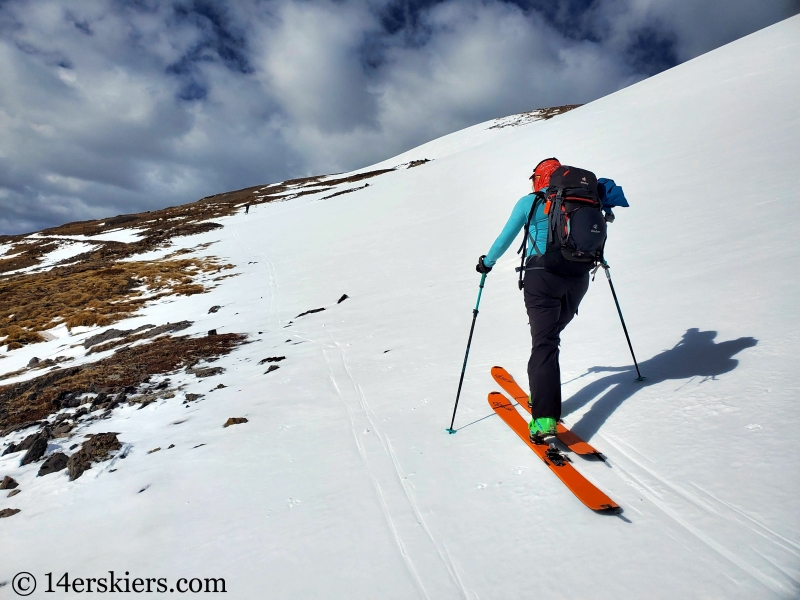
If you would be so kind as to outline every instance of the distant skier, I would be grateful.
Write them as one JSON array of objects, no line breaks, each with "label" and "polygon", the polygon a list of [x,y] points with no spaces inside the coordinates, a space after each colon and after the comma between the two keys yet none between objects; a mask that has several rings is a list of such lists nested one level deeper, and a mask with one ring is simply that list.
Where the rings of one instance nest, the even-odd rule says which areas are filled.
[{"label": "distant skier", "polygon": [[[605,241],[605,223],[614,220],[610,208],[603,206],[604,215],[600,210],[597,181],[591,172],[561,165],[557,158],[548,158],[538,164],[531,175],[532,191],[517,202],[505,226],[487,254],[480,257],[476,268],[479,273],[489,273],[496,262],[510,246],[522,228],[527,228],[528,233],[520,251],[525,250],[524,263],[520,285],[523,290],[532,339],[532,350],[528,365],[528,375],[531,394],[529,402],[532,416],[529,426],[532,439],[554,435],[561,415],[561,388],[559,358],[560,334],[578,312],[578,307],[588,288],[590,270],[598,260],[602,260],[602,248]],[[562,239],[563,244],[582,247],[584,252],[575,251],[568,260],[557,238],[560,230],[566,230],[565,238],[573,233],[580,238],[579,230],[587,232],[578,242]],[[558,211],[565,219],[560,227],[551,227]],[[586,191],[587,200],[569,195],[573,192],[578,195]],[[551,187],[551,175],[560,185]],[[594,195],[594,204],[590,204],[590,195]],[[568,217],[572,227],[565,227]],[[585,207],[589,209],[576,216]]]},{"label": "distant skier", "polygon": [[245,208],[245,214],[249,214],[250,203],[246,203]]}]

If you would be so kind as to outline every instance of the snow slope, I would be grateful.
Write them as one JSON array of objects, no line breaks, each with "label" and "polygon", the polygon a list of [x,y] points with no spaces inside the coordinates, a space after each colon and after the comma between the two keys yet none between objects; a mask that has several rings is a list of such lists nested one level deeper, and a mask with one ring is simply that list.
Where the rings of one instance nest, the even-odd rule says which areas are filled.
[{"label": "snow slope", "polygon": [[[131,450],[126,460],[99,464],[73,483],[62,473],[36,479],[37,464],[19,469],[17,454],[0,458],[0,475],[13,475],[24,492],[0,503],[23,511],[0,522],[0,584],[19,571],[64,573],[87,578],[128,571],[132,577],[223,577],[233,598],[796,598],[800,593],[800,387],[795,360],[800,356],[798,202],[795,181],[800,180],[800,17],[795,17],[600,100],[547,121],[489,131],[489,122],[432,142],[370,169],[430,158],[429,164],[376,176],[365,189],[320,202],[322,193],[256,207],[221,221],[225,228],[178,241],[188,247],[217,240],[204,252],[234,263],[241,274],[209,293],[155,305],[119,327],[192,318],[192,332],[246,332],[254,341],[217,362],[228,372],[203,381],[186,376],[187,391],[207,394],[187,409],[179,399],[120,411],[86,432],[115,431]],[[493,414],[486,401],[492,364],[502,364],[524,382],[530,335],[510,251],[487,278],[456,423],[457,435],[446,434],[479,282],[473,265],[492,243],[517,199],[527,192],[529,170],[541,158],[553,155],[619,182],[631,203],[610,227],[607,257],[646,383],[638,385],[607,284],[601,276],[593,283],[577,318],[563,334],[561,355],[565,421],[609,457],[607,464],[575,457],[575,466],[625,509],[620,517],[594,514],[583,506]],[[1,364],[5,372],[27,362],[42,346],[19,349]],[[272,374],[258,360],[278,354],[287,357]],[[223,430],[222,422],[236,415],[250,422]],[[10,585],[0,587],[0,598],[14,598]]]}]

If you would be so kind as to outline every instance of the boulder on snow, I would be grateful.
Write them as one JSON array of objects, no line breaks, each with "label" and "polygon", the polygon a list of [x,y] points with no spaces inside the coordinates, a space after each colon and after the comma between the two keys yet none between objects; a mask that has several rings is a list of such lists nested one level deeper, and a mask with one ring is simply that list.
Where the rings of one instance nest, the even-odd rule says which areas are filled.
[{"label": "boulder on snow", "polygon": [[95,435],[85,442],[81,448],[68,459],[67,468],[70,476],[70,480],[74,480],[81,476],[85,470],[91,468],[91,463],[104,461],[110,459],[113,452],[121,448],[121,444],[117,438],[117,434],[113,433],[101,433]]},{"label": "boulder on snow", "polygon": [[68,437],[70,432],[74,429],[75,425],[74,423],[66,422],[60,424],[52,430],[52,437],[57,438]]},{"label": "boulder on snow", "polygon": [[9,508],[1,510],[0,511],[0,518],[4,518],[12,516],[20,512],[20,509],[14,509]]},{"label": "boulder on snow", "polygon": [[0,456],[4,456],[11,453],[18,451],[18,448],[16,444],[12,443],[3,451],[3,452]]},{"label": "boulder on snow", "polygon": [[232,417],[227,420],[223,426],[224,427],[226,428],[232,425],[247,423],[248,419],[244,418]]},{"label": "boulder on snow", "polygon": [[68,460],[68,456],[61,452],[57,452],[48,457],[41,466],[37,476],[42,476],[63,470],[67,467]]},{"label": "boulder on snow", "polygon": [[199,378],[209,377],[224,373],[225,369],[221,367],[204,367],[206,368],[192,369],[188,370]]},{"label": "boulder on snow", "polygon": [[273,357],[268,357],[263,359],[259,361],[259,365],[266,363],[279,362],[284,360],[287,358],[284,356],[277,356]]},{"label": "boulder on snow", "polygon": [[20,467],[37,461],[45,454],[47,447],[47,435],[38,435],[20,462]]},{"label": "boulder on snow", "polygon": [[19,484],[14,479],[9,476],[5,476],[1,482],[0,480],[0,490],[4,490],[17,488]]},{"label": "boulder on snow", "polygon": [[13,489],[7,496],[7,498],[10,498],[20,493],[22,491],[19,489]]}]

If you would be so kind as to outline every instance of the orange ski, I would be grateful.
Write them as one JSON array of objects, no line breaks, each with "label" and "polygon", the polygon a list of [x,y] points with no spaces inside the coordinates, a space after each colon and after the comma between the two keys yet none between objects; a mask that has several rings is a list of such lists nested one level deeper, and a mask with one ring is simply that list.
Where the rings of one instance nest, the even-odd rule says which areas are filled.
[{"label": "orange ski", "polygon": [[505,396],[498,392],[491,392],[488,397],[489,404],[503,420],[543,461],[574,494],[582,502],[591,509],[597,511],[612,511],[620,508],[617,504],[574,469],[566,456],[562,455],[553,447],[543,444],[535,444],[530,441],[528,426],[524,419]]},{"label": "orange ski", "polygon": [[[491,374],[497,383],[522,406],[523,409],[530,413],[530,409],[528,405],[528,396],[509,373],[503,368],[495,365],[491,370]],[[557,426],[557,438],[572,451],[580,455],[593,455],[604,461],[602,454],[574,433],[565,427],[560,421]]]}]

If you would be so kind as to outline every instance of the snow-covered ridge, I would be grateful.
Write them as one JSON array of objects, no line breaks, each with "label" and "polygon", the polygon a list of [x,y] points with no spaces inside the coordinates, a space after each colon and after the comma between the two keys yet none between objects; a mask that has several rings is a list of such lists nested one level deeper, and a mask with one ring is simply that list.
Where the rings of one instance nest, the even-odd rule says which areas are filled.
[{"label": "snow-covered ridge", "polygon": [[[0,474],[20,483],[15,497],[0,493],[0,508],[21,511],[1,521],[0,584],[20,571],[59,571],[94,578],[121,567],[140,577],[224,577],[233,597],[444,598],[586,597],[591,598],[794,598],[800,590],[800,528],[796,507],[800,481],[795,432],[800,424],[800,386],[794,373],[800,349],[800,283],[791,274],[800,261],[793,225],[800,210],[790,183],[800,175],[800,127],[793,100],[800,96],[800,17],[785,21],[615,94],[548,120],[497,129],[482,123],[350,174],[311,178],[307,194],[249,206],[244,193],[213,221],[223,227],[171,239],[171,247],[150,250],[152,259],[180,250],[232,264],[239,276],[218,280],[207,294],[165,298],[113,327],[126,330],[191,320],[191,326],[167,336],[207,341],[209,331],[248,336],[229,353],[150,378],[143,402],[108,409],[111,400],[89,393],[97,418],[48,441],[47,453],[68,452],[88,434],[116,432],[121,446],[72,482],[64,471],[37,477],[42,462],[19,467],[21,451],[0,457]],[[478,287],[475,260],[487,251],[518,198],[526,193],[531,167],[550,155],[621,183],[631,204],[610,227],[607,258],[646,383],[637,383],[607,283],[598,277],[562,339],[561,358],[565,422],[607,456],[607,464],[573,457],[575,467],[623,507],[622,518],[599,516],[586,509],[495,416],[487,403],[491,365],[501,364],[523,382],[529,347],[527,324],[510,251],[487,277],[456,422],[457,435],[446,435]],[[92,327],[57,341],[74,345],[108,329]],[[324,182],[370,172],[381,174],[328,189]],[[54,340],[13,351],[25,360]],[[0,443],[21,443],[31,429],[11,432]],[[531,575],[544,551],[551,573]],[[539,576],[556,583],[542,591],[531,589]],[[13,353],[0,362],[3,373],[19,360]],[[393,168],[422,158],[430,161],[413,168]],[[132,351],[152,343],[138,338]],[[229,418],[248,419],[224,428]]]}]

